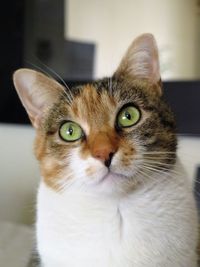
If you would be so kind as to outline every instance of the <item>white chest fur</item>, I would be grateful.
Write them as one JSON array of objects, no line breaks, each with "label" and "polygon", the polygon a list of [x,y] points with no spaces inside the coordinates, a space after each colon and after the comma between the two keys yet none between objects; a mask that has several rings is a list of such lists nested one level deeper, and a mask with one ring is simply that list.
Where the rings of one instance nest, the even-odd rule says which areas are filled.
[{"label": "white chest fur", "polygon": [[143,188],[137,190],[125,197],[118,197],[104,196],[72,190],[64,193],[57,193],[48,188],[44,183],[41,183],[38,196],[37,233],[38,248],[44,267],[91,267],[95,266],[104,267],[173,267],[196,267],[196,259],[195,248],[197,240],[197,218],[195,206],[191,191],[188,186],[186,181],[181,177],[169,178],[157,183],[153,180]]}]

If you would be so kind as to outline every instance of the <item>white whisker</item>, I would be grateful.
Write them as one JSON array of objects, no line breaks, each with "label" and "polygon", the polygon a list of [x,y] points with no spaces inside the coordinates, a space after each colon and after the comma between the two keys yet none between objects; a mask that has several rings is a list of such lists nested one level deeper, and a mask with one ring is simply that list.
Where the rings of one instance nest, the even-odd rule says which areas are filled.
[{"label": "white whisker", "polygon": [[151,160],[153,159],[148,159],[144,158],[144,163],[148,163],[153,165],[154,164],[160,166],[164,166],[173,167],[174,165],[174,163],[168,163],[157,161]]},{"label": "white whisker", "polygon": [[112,81],[112,77],[111,77],[108,79],[109,83],[109,92],[112,97],[113,94]]},{"label": "white whisker", "polygon": [[160,168],[162,167],[148,164],[143,164],[143,167],[147,169],[154,171],[152,172],[163,174],[167,172],[173,173],[175,175],[180,175],[181,173],[174,170],[169,169],[164,167]]},{"label": "white whisker", "polygon": [[156,156],[148,156],[143,155],[135,157],[136,160],[153,160],[157,161],[161,160],[159,161],[166,160],[174,160],[174,157],[167,157],[163,155],[161,156],[157,155],[159,156],[154,155]]},{"label": "white whisker", "polygon": [[172,154],[172,155],[176,154],[176,152],[172,152],[162,151],[144,151],[143,154],[146,155],[155,155],[160,154],[160,155],[164,154],[165,156],[165,154],[169,155]]},{"label": "white whisker", "polygon": [[[48,67],[47,67],[50,71],[56,75],[62,82],[67,90],[67,92],[63,89],[63,92],[66,97],[67,95],[67,97],[70,101],[71,103],[73,100],[73,96],[70,89],[62,77],[57,73],[53,70]],[[69,95],[67,94],[68,91]]]},{"label": "white whisker", "polygon": [[[149,170],[145,170],[145,171],[140,168],[139,167],[138,174],[142,175],[141,180],[145,178],[148,179],[152,180],[156,182],[160,182],[156,179],[154,179],[156,178],[152,176],[153,171]],[[143,183],[144,185],[144,180]],[[148,172],[145,172],[146,171]]]},{"label": "white whisker", "polygon": [[[70,89],[62,77],[56,72],[51,68],[42,62],[38,59],[37,59],[39,62],[41,64],[48,70],[53,74],[62,82],[64,86],[67,90],[67,92],[66,92],[63,87],[63,93],[65,97],[66,97],[69,102],[69,105],[73,100],[73,96]],[[33,66],[37,69],[46,74],[49,78],[53,79],[53,77],[46,71],[40,67],[34,64],[29,62],[29,64],[31,64]]]}]

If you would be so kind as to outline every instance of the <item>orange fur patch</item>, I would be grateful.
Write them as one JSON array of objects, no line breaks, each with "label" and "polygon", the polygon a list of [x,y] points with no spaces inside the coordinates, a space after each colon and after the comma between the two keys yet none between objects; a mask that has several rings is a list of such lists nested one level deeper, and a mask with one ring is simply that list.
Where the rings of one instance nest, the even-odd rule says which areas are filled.
[{"label": "orange fur patch", "polygon": [[43,177],[46,184],[50,187],[57,191],[59,190],[59,186],[58,183],[61,178],[62,180],[62,172],[63,166],[59,164],[59,162],[45,158],[41,163],[41,173]]},{"label": "orange fur patch", "polygon": [[60,160],[58,160],[52,157],[48,156],[47,139],[48,137],[41,133],[42,132],[37,132],[37,135],[35,141],[35,146],[34,148],[36,157],[40,163],[40,167],[41,173],[45,183],[51,188],[56,191],[59,191],[60,188],[59,183],[60,180],[63,179],[63,169],[68,167],[65,161],[65,165],[62,161],[63,155]]},{"label": "orange fur patch", "polygon": [[108,95],[107,91],[102,91],[99,95],[96,89],[91,85],[86,85],[83,89],[80,95],[75,98],[72,104],[71,111],[72,115],[76,117],[83,122],[87,122],[88,125],[94,130],[94,129],[98,129],[104,126],[109,120],[110,114],[112,114],[116,105],[114,98]]}]

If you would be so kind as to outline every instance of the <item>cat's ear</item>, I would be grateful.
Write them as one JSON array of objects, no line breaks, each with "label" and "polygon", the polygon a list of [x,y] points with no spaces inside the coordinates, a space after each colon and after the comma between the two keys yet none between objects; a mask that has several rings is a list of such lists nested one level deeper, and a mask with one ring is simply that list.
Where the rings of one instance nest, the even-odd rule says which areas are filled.
[{"label": "cat's ear", "polygon": [[136,38],[131,45],[122,60],[114,76],[121,76],[123,77],[128,75],[135,79],[147,79],[150,83],[155,84],[160,83],[160,76],[159,61],[158,50],[156,42],[152,34],[143,34]]},{"label": "cat's ear", "polygon": [[56,102],[60,96],[64,89],[59,83],[52,79],[39,72],[33,70],[27,69],[19,69],[14,73],[13,78],[14,84],[17,92],[22,103],[25,108],[34,127],[37,129],[40,125],[42,117],[46,110]]}]

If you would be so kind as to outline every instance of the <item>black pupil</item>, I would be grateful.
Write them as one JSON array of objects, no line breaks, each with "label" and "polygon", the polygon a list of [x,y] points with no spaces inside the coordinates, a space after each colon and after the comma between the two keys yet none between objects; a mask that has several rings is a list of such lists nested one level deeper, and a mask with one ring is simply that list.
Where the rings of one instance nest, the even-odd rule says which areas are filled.
[{"label": "black pupil", "polygon": [[68,134],[71,135],[73,135],[73,128],[70,126],[68,130]]},{"label": "black pupil", "polygon": [[131,120],[131,116],[129,112],[127,111],[125,111],[125,117],[129,120]]}]

